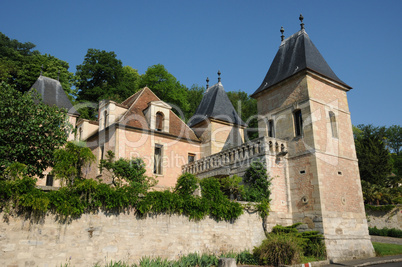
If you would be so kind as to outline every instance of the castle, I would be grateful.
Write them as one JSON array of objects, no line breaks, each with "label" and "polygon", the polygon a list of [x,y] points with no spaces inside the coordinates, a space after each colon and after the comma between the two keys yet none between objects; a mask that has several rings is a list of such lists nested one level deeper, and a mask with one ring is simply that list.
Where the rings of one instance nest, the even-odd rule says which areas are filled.
[{"label": "castle", "polygon": [[[252,95],[257,101],[259,138],[245,142],[244,133],[246,126],[234,109],[225,92],[221,81],[207,89],[195,114],[186,125],[173,111],[173,107],[156,96],[150,88],[145,87],[121,103],[108,100],[99,102],[98,121],[76,120],[76,112],[71,112],[72,123],[77,129],[76,140],[85,140],[99,161],[104,158],[107,151],[112,150],[118,158],[142,157],[146,165],[147,175],[156,177],[160,188],[172,187],[181,173],[190,172],[201,178],[215,176],[242,175],[253,160],[260,160],[265,164],[272,181],[272,197],[270,214],[266,223],[268,229],[277,224],[288,225],[298,222],[304,223],[307,229],[318,230],[324,234],[329,259],[348,259],[375,256],[368,232],[349,109],[346,94],[352,88],[337,77],[309,38],[302,21],[300,31],[285,39],[283,35],[279,49],[261,85]],[[84,171],[89,178],[101,177],[107,181],[107,173],[95,166]]]}]

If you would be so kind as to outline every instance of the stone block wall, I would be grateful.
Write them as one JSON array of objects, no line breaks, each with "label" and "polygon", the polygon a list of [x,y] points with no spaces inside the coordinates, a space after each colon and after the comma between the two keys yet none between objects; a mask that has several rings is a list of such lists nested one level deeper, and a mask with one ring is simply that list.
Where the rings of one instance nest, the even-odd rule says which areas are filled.
[{"label": "stone block wall", "polygon": [[69,262],[73,266],[92,266],[97,263],[101,265],[120,260],[131,264],[137,262],[145,256],[174,259],[192,252],[220,253],[222,252],[252,250],[254,246],[258,246],[265,237],[260,216],[256,213],[246,213],[234,222],[218,222],[209,218],[197,222],[189,221],[188,217],[175,215],[160,215],[150,216],[143,219],[136,217],[133,212],[118,215],[101,213],[95,214],[86,214],[68,223],[58,223],[54,215],[48,215],[39,223],[23,217],[6,217],[4,213],[0,213],[0,266],[59,266]]},{"label": "stone block wall", "polygon": [[372,228],[377,227],[378,229],[387,228],[395,228],[401,230],[402,230],[402,205],[398,205],[398,206],[388,212],[366,210],[366,211],[368,226]]}]

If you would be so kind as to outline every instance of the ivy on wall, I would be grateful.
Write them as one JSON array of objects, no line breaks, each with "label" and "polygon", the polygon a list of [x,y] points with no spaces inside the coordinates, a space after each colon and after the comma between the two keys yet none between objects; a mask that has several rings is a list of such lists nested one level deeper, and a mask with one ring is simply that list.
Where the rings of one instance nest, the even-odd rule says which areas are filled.
[{"label": "ivy on wall", "polygon": [[[198,180],[194,175],[186,173],[179,177],[176,186],[173,190],[157,191],[148,191],[150,185],[154,185],[151,179],[146,179],[144,172],[140,170],[143,166],[138,158],[133,160],[136,164],[130,164],[133,162],[110,161],[109,170],[119,170],[119,181],[128,180],[125,184],[121,182],[110,185],[96,180],[76,178],[74,182],[55,191],[46,192],[36,188],[36,180],[18,172],[14,179],[6,179],[0,180],[0,211],[32,214],[39,217],[50,211],[63,218],[76,218],[85,213],[104,211],[117,213],[135,209],[138,216],[145,216],[152,213],[158,214],[162,213],[181,214],[188,216],[190,220],[200,220],[208,216],[218,221],[224,220],[229,221],[236,220],[243,212],[243,207],[239,202],[231,201],[221,188],[220,180],[214,177]],[[269,191],[264,186],[264,196],[256,206],[262,217],[267,218],[269,207]],[[120,173],[129,173],[130,179],[125,179]],[[201,197],[194,193],[200,187]],[[258,164],[259,173],[262,171]],[[259,175],[265,179],[266,176]]]}]

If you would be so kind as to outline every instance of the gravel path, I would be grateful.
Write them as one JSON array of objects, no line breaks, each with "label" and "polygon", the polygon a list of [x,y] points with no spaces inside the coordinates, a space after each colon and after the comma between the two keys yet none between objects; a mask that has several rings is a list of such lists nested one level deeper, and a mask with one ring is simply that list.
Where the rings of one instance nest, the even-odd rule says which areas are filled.
[{"label": "gravel path", "polygon": [[371,235],[371,241],[374,242],[386,243],[393,244],[402,245],[402,238],[387,237],[381,236],[377,236]]}]

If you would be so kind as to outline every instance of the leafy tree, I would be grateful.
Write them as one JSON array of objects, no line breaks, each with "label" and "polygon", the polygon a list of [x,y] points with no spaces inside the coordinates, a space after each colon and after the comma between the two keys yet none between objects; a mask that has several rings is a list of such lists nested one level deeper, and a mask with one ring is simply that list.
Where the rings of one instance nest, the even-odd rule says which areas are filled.
[{"label": "leafy tree", "polygon": [[137,158],[127,159],[121,158],[115,161],[115,156],[113,152],[109,150],[107,153],[107,160],[102,160],[100,168],[106,168],[112,175],[112,183],[116,186],[122,186],[124,182],[125,182],[136,188],[140,189],[141,192],[145,193],[150,188],[156,184],[156,180],[152,178],[145,175],[146,170],[145,168],[145,164],[141,158]]},{"label": "leafy tree", "polygon": [[38,50],[33,50],[36,46],[30,42],[22,43],[16,40],[12,40],[2,33],[0,33],[0,79],[11,85],[14,85],[16,89],[22,92],[26,92],[30,89],[41,73],[41,66],[43,66],[43,75],[55,79],[59,78],[63,88],[72,100],[74,98],[70,95],[75,93],[71,89],[73,74],[67,71],[69,67],[68,63],[50,55],[41,55]]},{"label": "leafy tree", "polygon": [[244,193],[244,185],[240,185],[241,181],[242,183],[242,178],[236,175],[232,175],[234,176],[229,176],[219,179],[219,180],[221,187],[221,191],[227,196],[231,199],[239,199]]},{"label": "leafy tree", "polygon": [[26,176],[27,176],[27,166],[24,164],[17,162],[15,162],[11,164],[4,170],[2,178],[6,180],[14,180],[21,179]]},{"label": "leafy tree", "polygon": [[402,127],[398,125],[393,125],[388,128],[387,127],[386,133],[387,139],[387,143],[390,149],[398,156],[400,156],[400,153],[402,145]]},{"label": "leafy tree", "polygon": [[55,163],[54,167],[52,171],[56,177],[64,181],[71,186],[76,178],[80,179],[83,178],[82,172],[82,168],[83,168],[95,162],[96,159],[92,152],[84,143],[80,142],[68,142],[64,148],[57,149],[54,153]]},{"label": "leafy tree", "polygon": [[169,73],[163,65],[159,64],[151,66],[147,69],[146,73],[142,75],[140,80],[139,87],[142,88],[146,86],[150,88],[159,98],[167,103],[172,104],[181,109],[181,111],[174,109],[174,112],[180,116],[189,112],[190,106],[187,100],[188,92],[187,87],[181,84],[173,75]]},{"label": "leafy tree", "polygon": [[257,108],[257,101],[254,99],[249,97],[247,93],[240,90],[236,92],[227,92],[228,97],[230,100],[236,111],[244,122],[248,124],[247,132],[246,130],[247,138],[250,140],[258,138],[258,131]]},{"label": "leafy tree", "polygon": [[[109,99],[117,102],[121,102],[139,90],[139,86],[140,76],[137,70],[129,66],[122,66],[121,60],[117,59],[115,53],[96,49],[89,49],[82,64],[77,66],[76,76],[76,80],[75,84],[78,89],[77,97],[77,101],[84,104],[89,102],[96,105],[100,99]],[[78,109],[82,118],[89,119],[95,119],[97,115],[97,108],[92,105],[84,105],[85,107]]]},{"label": "leafy tree", "polygon": [[104,50],[92,49],[89,48],[82,64],[76,67],[76,85],[79,89],[78,94],[78,100],[83,100],[96,102],[106,95],[110,89],[115,88],[119,85],[119,80],[123,74],[123,68],[121,60],[117,59],[115,52],[108,52]]},{"label": "leafy tree", "polygon": [[32,93],[23,94],[4,82],[0,83],[0,113],[0,174],[12,163],[17,162],[27,165],[27,174],[43,177],[42,173],[48,166],[52,166],[54,162],[53,155],[53,151],[66,143],[71,127],[67,122],[67,112],[55,106],[50,106],[43,104],[38,94]]},{"label": "leafy tree", "polygon": [[180,195],[184,196],[188,196],[192,195],[199,186],[198,185],[198,180],[196,176],[192,174],[188,173],[185,173],[180,176],[177,181],[174,192]]},{"label": "leafy tree", "polygon": [[137,70],[129,66],[123,66],[122,61],[116,58],[116,55],[113,51],[109,52],[103,50],[93,49],[89,49],[82,64],[77,66],[76,77],[76,85],[79,89],[78,94],[78,100],[82,100],[96,102],[103,99],[110,99],[119,102],[121,102],[133,94],[137,91],[140,78]]},{"label": "leafy tree", "polygon": [[366,126],[364,125],[357,125],[361,132],[357,136],[355,140],[356,151],[359,162],[359,167],[361,179],[366,181],[372,184],[384,185],[385,181],[387,177],[391,172],[391,160],[389,152],[386,148],[385,141],[382,137],[382,132],[381,128],[375,127],[371,125]]},{"label": "leafy tree", "polygon": [[191,86],[187,93],[187,100],[189,104],[189,109],[185,116],[187,120],[191,118],[193,116],[202,100],[205,90],[206,89],[195,84]]}]

